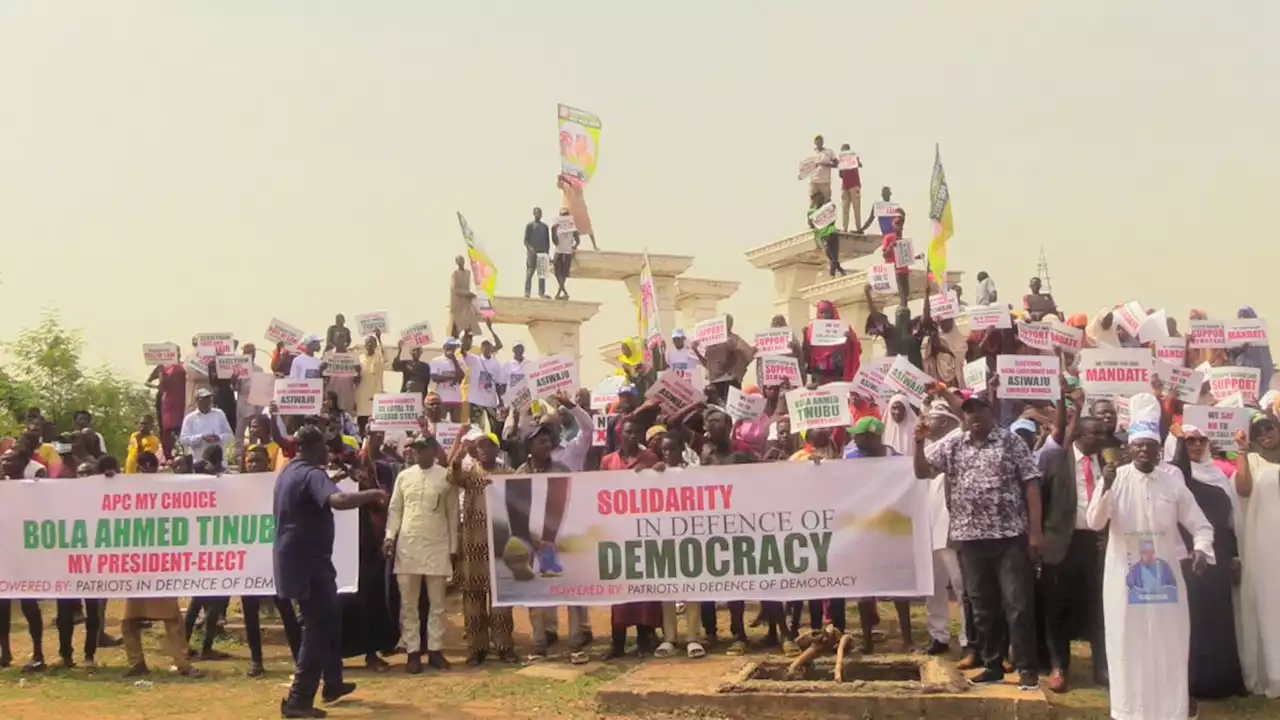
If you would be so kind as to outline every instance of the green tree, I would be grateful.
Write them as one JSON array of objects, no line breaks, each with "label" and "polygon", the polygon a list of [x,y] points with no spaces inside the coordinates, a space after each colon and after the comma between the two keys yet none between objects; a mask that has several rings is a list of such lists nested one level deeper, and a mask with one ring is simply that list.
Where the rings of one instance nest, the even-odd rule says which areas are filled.
[{"label": "green tree", "polygon": [[61,432],[74,428],[74,413],[86,409],[93,414],[95,427],[107,443],[107,452],[123,459],[129,438],[141,415],[154,412],[151,394],[143,385],[117,376],[106,366],[86,369],[82,365],[84,342],[81,331],[64,328],[56,313],[46,313],[36,327],[24,330],[16,341],[5,346],[11,361],[6,368],[0,368],[0,402],[5,403],[5,421],[15,420],[33,405],[41,408],[46,418],[56,424]]}]

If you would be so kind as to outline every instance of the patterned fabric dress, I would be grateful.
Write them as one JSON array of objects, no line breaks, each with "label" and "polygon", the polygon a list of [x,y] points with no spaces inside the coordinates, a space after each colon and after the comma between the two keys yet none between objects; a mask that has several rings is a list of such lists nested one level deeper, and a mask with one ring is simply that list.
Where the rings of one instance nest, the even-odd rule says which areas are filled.
[{"label": "patterned fabric dress", "polygon": [[513,650],[513,615],[510,607],[491,607],[488,524],[485,503],[485,490],[490,475],[507,474],[513,472],[510,467],[500,461],[491,471],[486,472],[476,463],[465,464],[460,472],[450,472],[450,482],[464,491],[461,518],[461,547],[458,582],[463,598],[464,625],[470,653],[489,652],[499,655]]}]

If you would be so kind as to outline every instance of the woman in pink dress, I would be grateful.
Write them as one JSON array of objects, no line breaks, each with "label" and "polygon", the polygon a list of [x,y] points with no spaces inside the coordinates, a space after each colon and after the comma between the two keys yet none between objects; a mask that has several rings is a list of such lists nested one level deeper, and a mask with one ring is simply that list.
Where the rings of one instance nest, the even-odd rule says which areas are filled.
[{"label": "woman in pink dress", "polygon": [[180,430],[185,416],[187,374],[184,365],[180,362],[159,368],[158,400],[161,432],[160,437],[165,457],[174,458],[173,451],[174,438]]}]

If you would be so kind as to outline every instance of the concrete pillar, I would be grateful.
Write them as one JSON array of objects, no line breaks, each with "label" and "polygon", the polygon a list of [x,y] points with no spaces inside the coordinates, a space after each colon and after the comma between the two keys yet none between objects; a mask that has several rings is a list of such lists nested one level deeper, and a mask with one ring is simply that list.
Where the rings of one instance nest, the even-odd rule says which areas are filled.
[{"label": "concrete pillar", "polygon": [[792,329],[803,328],[814,315],[814,304],[801,297],[801,290],[816,283],[825,276],[825,267],[806,263],[795,263],[776,267],[773,271],[775,290],[775,298],[774,302],[775,314],[783,315]]},{"label": "concrete pillar", "polygon": [[563,355],[577,360],[581,360],[580,343],[580,334],[581,322],[548,320],[534,320],[528,324],[529,331],[536,346],[540,357],[548,357],[554,355]]}]

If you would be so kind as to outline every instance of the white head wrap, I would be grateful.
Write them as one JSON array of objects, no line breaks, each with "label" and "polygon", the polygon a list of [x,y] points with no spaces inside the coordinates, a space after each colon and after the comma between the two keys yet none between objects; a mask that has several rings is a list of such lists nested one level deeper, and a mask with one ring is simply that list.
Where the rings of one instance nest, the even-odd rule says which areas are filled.
[{"label": "white head wrap", "polygon": [[1130,441],[1147,439],[1160,443],[1160,430],[1161,408],[1158,400],[1150,393],[1140,393],[1131,397],[1129,402],[1130,414],[1130,420],[1128,435]]}]

